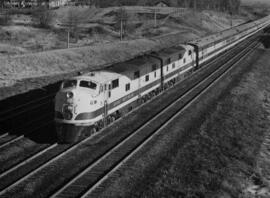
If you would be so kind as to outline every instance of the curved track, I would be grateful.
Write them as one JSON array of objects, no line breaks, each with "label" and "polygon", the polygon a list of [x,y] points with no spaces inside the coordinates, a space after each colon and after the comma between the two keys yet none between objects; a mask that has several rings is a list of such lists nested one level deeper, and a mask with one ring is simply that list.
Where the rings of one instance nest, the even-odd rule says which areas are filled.
[{"label": "curved track", "polygon": [[[146,115],[130,128],[124,127],[117,127],[117,122],[111,127],[113,132],[108,137],[102,137],[101,134],[111,131],[108,128],[103,130],[98,134],[73,145],[59,145],[55,144],[47,146],[33,155],[9,168],[0,174],[1,185],[0,186],[0,196],[15,197],[23,197],[27,196],[42,197],[46,197],[50,195],[54,197],[65,197],[69,194],[72,198],[83,195],[87,196],[94,192],[97,187],[116,170],[138,150],[143,147],[158,133],[180,113],[191,101],[195,100],[204,89],[209,86],[227,69],[233,64],[221,67],[209,76],[203,81],[196,81],[190,87],[186,86],[179,94],[166,103],[163,107],[159,105],[159,109],[154,110],[152,115]],[[28,184],[33,184],[34,189],[27,189]],[[227,62],[224,54],[224,60],[218,59],[219,62]],[[240,57],[236,57],[232,60],[236,62]],[[209,65],[213,65],[218,61],[216,60]],[[208,65],[206,69],[213,67]],[[256,45],[253,43],[248,46]],[[245,49],[241,54],[245,53]],[[58,178],[57,182],[54,178]],[[149,109],[145,108],[146,112]],[[125,132],[120,133],[121,130]]]}]

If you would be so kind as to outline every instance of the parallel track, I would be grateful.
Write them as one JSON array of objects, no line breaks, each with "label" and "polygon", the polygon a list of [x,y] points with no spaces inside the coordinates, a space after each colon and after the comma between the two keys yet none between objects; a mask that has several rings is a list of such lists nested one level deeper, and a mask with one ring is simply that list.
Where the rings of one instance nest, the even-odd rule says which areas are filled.
[{"label": "parallel track", "polygon": [[[4,181],[4,185],[0,185],[1,190],[0,195],[10,194],[8,192],[17,187],[21,184],[25,182],[33,176],[38,174],[39,171],[41,171],[48,166],[60,160],[64,160],[63,158],[70,153],[91,139],[92,138],[87,138],[79,143],[69,146],[65,145],[60,145],[54,144],[37,153],[33,156],[22,162],[16,165],[10,169],[0,175],[0,180]],[[139,143],[153,135],[152,133],[143,135],[141,130],[138,130],[136,132],[132,133],[133,135],[126,137],[126,142],[130,142],[127,140],[135,138],[132,144],[128,144],[127,148],[130,152],[134,152],[134,148],[138,147]],[[67,190],[70,191],[69,185],[81,178],[85,174],[79,174],[79,176],[75,176],[73,180],[66,185],[65,185],[58,191],[53,196],[57,196],[63,193]],[[115,154],[116,150],[112,150],[102,154],[102,159],[109,161],[108,165],[114,161],[110,161],[111,157],[114,156],[110,154]],[[172,104],[161,112],[155,116],[155,118],[159,117],[166,111],[171,108],[173,104],[179,103],[183,99],[179,99]],[[34,162],[37,162],[37,159],[48,155],[51,150],[51,154],[47,161],[44,159],[42,163],[34,164]],[[118,145],[117,144],[113,146],[114,149],[121,148],[128,143],[123,142]],[[103,161],[100,159],[95,162],[92,162],[90,167],[96,167],[95,164],[97,165]],[[145,127],[149,127],[149,124],[153,122],[153,120],[146,122],[143,126],[139,128],[142,129]],[[121,153],[120,151],[121,155],[117,157],[122,159],[128,153]],[[18,168],[20,171],[20,176],[15,177],[16,173],[18,173]],[[75,195],[81,195],[83,192],[76,192]],[[82,172],[84,173],[88,172],[89,168],[87,168]],[[9,178],[13,175],[13,180]],[[87,189],[82,190],[87,192]],[[187,92],[191,94],[191,91]],[[110,158],[104,158],[108,156]]]},{"label": "parallel track", "polygon": [[55,93],[55,88],[48,87],[48,90],[43,90],[31,91],[28,93],[12,97],[0,102],[1,109],[0,116],[0,130],[0,175],[4,174],[7,171],[18,165],[32,156],[37,154],[49,147],[57,139],[53,139],[53,133],[46,135],[52,137],[46,137],[44,131],[46,131],[50,128],[54,129],[53,116],[53,100]]}]

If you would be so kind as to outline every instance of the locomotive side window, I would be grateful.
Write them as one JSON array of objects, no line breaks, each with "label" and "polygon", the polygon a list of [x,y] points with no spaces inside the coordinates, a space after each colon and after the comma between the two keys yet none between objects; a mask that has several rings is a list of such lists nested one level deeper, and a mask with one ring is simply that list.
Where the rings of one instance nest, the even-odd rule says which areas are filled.
[{"label": "locomotive side window", "polygon": [[77,80],[66,80],[68,81],[64,81],[62,87],[65,88],[69,88],[76,87],[77,83]]},{"label": "locomotive side window", "polygon": [[126,84],[126,91],[129,91],[130,89],[130,83]]},{"label": "locomotive side window", "polygon": [[117,80],[113,80],[112,83],[112,89],[119,87],[119,79],[115,79]]},{"label": "locomotive side window", "polygon": [[175,67],[175,63],[173,63],[172,66],[173,70]]},{"label": "locomotive side window", "polygon": [[147,75],[146,74],[145,79],[146,82],[149,81],[149,75]]},{"label": "locomotive side window", "polygon": [[136,79],[140,77],[140,71],[136,71],[135,73],[134,71],[134,79]]},{"label": "locomotive side window", "polygon": [[167,66],[166,70],[169,71],[169,66]]},{"label": "locomotive side window", "polygon": [[157,65],[155,64],[153,64],[152,67],[152,71],[155,71],[157,69]]},{"label": "locomotive side window", "polygon": [[183,62],[184,63],[186,63],[186,59],[184,57]]},{"label": "locomotive side window", "polygon": [[156,72],[154,72],[154,76],[156,79]]},{"label": "locomotive side window", "polygon": [[191,55],[192,53],[192,51],[190,49],[188,55]]},{"label": "locomotive side window", "polygon": [[96,90],[97,86],[97,84],[90,81],[80,81],[80,87],[88,88]]}]

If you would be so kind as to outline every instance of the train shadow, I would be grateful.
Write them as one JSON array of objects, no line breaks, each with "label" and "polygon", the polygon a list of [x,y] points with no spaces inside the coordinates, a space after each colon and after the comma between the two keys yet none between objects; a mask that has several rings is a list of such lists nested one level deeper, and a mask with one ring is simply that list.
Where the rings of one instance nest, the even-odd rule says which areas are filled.
[{"label": "train shadow", "polygon": [[270,28],[267,28],[263,31],[265,32],[261,35],[260,40],[263,45],[266,49],[269,49],[270,47]]},{"label": "train shadow", "polygon": [[56,132],[53,120],[54,118],[54,100],[55,94],[58,90],[59,86],[59,82],[54,84],[53,84],[21,94],[8,98],[0,102],[0,136],[6,133],[12,135],[19,136],[23,135],[27,138],[38,143],[52,143],[56,142]]}]

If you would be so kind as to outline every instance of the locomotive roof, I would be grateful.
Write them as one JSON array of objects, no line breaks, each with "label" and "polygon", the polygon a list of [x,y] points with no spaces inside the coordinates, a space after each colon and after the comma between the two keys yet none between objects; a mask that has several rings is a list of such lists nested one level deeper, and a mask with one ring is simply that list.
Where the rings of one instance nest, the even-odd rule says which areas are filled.
[{"label": "locomotive roof", "polygon": [[[141,75],[144,75],[152,71],[152,65],[155,64],[159,67],[160,67],[160,61],[157,59],[153,57],[147,55],[145,56],[141,56],[131,60],[121,63],[116,64],[105,70],[109,71],[116,72],[116,73],[124,75],[131,79],[134,77],[134,72],[139,71]],[[177,54],[182,53],[183,53],[187,50],[182,46],[178,46],[176,47],[172,47],[158,52],[157,55],[162,58],[173,57],[171,56]]]},{"label": "locomotive roof", "polygon": [[139,71],[140,71],[140,74],[143,75],[146,73],[148,73],[151,69],[150,65],[155,64],[159,65],[160,63],[160,61],[150,56],[141,56],[134,59],[124,62],[116,64],[106,69],[108,71],[114,72],[119,74],[124,75],[131,79],[133,78],[134,74],[134,72]]},{"label": "locomotive roof", "polygon": [[[91,80],[95,82],[104,83],[106,83],[116,79],[124,75],[125,76],[131,79],[135,78],[134,77],[134,72],[139,71],[140,71],[140,75],[144,75],[152,71],[152,65],[155,64],[159,69],[160,65],[160,60],[151,56],[147,55],[145,56],[141,56],[125,62],[115,64],[103,70],[90,72],[76,77],[75,78],[79,80]],[[160,51],[155,55],[164,59],[169,57],[173,58],[173,55],[177,54],[177,58],[180,53],[185,53],[186,49],[182,46],[179,46],[170,48]]]},{"label": "locomotive roof", "polygon": [[180,53],[183,54],[187,51],[186,50],[183,46],[174,46],[176,47],[167,48],[169,49],[159,51],[157,54],[159,57],[163,58],[167,58],[173,55],[177,54],[177,58],[179,53],[180,55]]}]

